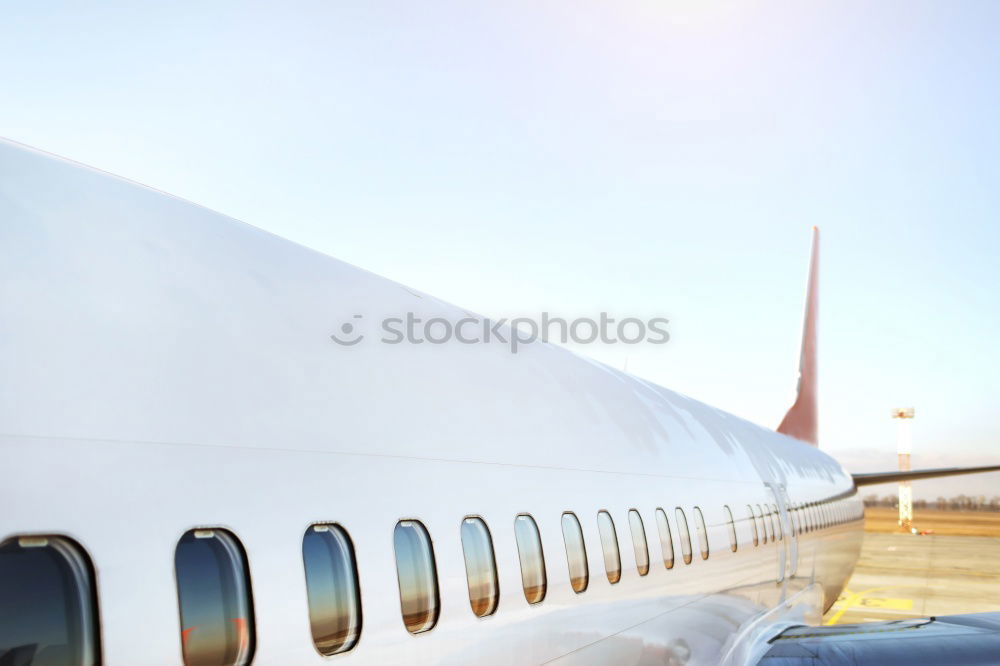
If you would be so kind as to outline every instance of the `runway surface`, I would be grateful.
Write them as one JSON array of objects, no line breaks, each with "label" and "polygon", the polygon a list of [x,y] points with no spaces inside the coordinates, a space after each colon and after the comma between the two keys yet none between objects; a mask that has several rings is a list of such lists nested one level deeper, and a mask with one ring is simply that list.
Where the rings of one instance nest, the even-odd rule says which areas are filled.
[{"label": "runway surface", "polygon": [[842,596],[824,618],[824,624],[838,624],[977,612],[1000,611],[1000,538],[981,536],[960,536],[889,534],[866,532],[858,565]]}]

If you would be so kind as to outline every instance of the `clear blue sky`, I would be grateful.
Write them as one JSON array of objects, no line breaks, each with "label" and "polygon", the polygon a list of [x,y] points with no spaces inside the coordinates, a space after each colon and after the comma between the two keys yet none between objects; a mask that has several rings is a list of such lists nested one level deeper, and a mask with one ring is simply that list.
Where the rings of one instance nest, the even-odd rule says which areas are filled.
[{"label": "clear blue sky", "polygon": [[[5,6],[0,38],[0,135],[155,186],[484,314],[661,315],[671,317],[672,343],[660,348],[587,347],[583,352],[632,372],[769,426],[777,424],[794,391],[809,227],[823,229],[821,352],[822,446],[857,470],[895,466],[891,406],[916,405],[914,464],[928,466],[999,461],[1000,269],[1000,2],[825,2],[332,3],[328,2],[16,3]],[[962,492],[1000,494],[1000,475],[917,484],[917,496]]]}]

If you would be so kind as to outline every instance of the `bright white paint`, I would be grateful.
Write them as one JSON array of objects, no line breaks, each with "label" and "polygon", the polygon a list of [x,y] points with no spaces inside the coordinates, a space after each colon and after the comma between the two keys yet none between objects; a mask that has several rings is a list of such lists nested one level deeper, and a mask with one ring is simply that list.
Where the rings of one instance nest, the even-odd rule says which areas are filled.
[{"label": "bright white paint", "polygon": [[[330,659],[361,663],[638,663],[672,656],[687,664],[752,663],[761,641],[792,622],[814,622],[837,597],[855,562],[860,542],[859,520],[792,538],[785,505],[843,497],[840,509],[861,510],[849,474],[824,452],[546,343],[530,345],[514,356],[502,345],[335,345],[328,336],[358,312],[369,322],[408,311],[457,320],[468,312],[179,199],[13,145],[0,143],[0,452],[6,468],[0,534],[64,533],[84,544],[97,569],[105,660],[111,666],[179,662],[180,644],[172,558],[178,536],[195,526],[224,526],[239,536],[250,558],[258,639],[255,664],[320,664],[309,635],[301,554],[302,534],[313,521],[339,522],[349,531],[357,550],[364,615],[362,638],[353,652]],[[443,609],[436,628],[414,637],[405,631],[399,613],[392,545],[392,527],[401,518],[420,518],[434,539]],[[482,515],[493,533],[502,597],[496,615],[477,619],[469,609],[459,527],[465,515]],[[550,585],[546,601],[529,607],[522,594],[512,522],[519,512],[532,513],[541,531]],[[660,558],[653,510],[664,507],[675,531],[674,506],[687,511],[696,551],[690,566],[679,560],[669,572]],[[569,585],[559,519],[569,509],[580,517],[588,550],[590,588],[577,596]],[[611,586],[604,577],[595,516],[606,508],[616,521],[624,571],[620,584]],[[753,548],[744,507],[763,502],[781,505],[784,540]],[[650,541],[651,572],[637,576],[626,512],[639,509]],[[691,509],[700,506],[709,525],[711,558],[700,560]],[[735,513],[741,549],[731,554],[723,504]]]}]

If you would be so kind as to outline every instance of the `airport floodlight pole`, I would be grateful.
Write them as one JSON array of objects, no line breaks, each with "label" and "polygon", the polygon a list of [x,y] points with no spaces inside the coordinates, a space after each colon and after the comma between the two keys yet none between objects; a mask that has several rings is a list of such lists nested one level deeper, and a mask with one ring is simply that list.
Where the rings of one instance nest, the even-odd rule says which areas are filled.
[{"label": "airport floodlight pole", "polygon": [[[911,455],[912,445],[911,422],[915,415],[915,408],[910,407],[892,409],[892,418],[898,419],[897,440],[897,449],[900,472],[911,471]],[[912,532],[913,514],[912,489],[909,481],[900,481],[899,486],[899,511],[898,524],[905,531]]]}]

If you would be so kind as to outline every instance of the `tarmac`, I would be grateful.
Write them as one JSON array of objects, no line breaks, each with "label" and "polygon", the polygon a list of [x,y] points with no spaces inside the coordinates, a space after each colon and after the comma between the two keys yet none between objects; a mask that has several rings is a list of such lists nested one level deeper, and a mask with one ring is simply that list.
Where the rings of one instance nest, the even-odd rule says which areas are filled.
[{"label": "tarmac", "polygon": [[1000,538],[981,536],[959,536],[891,534],[866,532],[859,561],[853,575],[843,593],[824,618],[824,624],[843,624],[968,613],[1000,611]]}]

